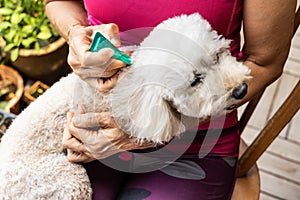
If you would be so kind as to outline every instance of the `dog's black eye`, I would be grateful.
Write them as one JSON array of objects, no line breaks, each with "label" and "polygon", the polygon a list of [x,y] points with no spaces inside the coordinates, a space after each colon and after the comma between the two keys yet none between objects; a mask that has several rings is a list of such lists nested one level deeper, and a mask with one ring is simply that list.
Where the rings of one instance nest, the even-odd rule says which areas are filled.
[{"label": "dog's black eye", "polygon": [[194,79],[190,85],[192,86],[190,87],[194,87],[198,85],[203,82],[203,80],[205,76],[205,74],[201,73],[194,72]]}]

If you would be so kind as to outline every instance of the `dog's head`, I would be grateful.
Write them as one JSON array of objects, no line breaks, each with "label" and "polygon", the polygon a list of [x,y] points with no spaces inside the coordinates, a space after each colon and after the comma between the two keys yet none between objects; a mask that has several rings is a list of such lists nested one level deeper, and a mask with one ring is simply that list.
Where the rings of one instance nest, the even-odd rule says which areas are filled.
[{"label": "dog's head", "polygon": [[130,116],[131,122],[127,122],[122,124],[126,132],[132,132],[132,124],[135,124],[136,133],[131,134],[137,137],[159,142],[168,140],[182,130],[178,116],[181,114],[202,119],[209,116],[213,116],[225,113],[228,107],[243,98],[247,91],[247,87],[246,83],[249,78],[249,69],[230,55],[229,48],[230,41],[223,38],[213,31],[207,21],[197,14],[185,15],[169,19],[157,26],[141,44],[139,48],[132,54],[133,64],[128,72],[120,79],[116,88],[114,89],[115,99],[126,98],[126,111],[121,111],[116,107],[122,105],[113,105],[114,114],[116,119],[126,119],[117,112],[127,112],[127,117]]}]

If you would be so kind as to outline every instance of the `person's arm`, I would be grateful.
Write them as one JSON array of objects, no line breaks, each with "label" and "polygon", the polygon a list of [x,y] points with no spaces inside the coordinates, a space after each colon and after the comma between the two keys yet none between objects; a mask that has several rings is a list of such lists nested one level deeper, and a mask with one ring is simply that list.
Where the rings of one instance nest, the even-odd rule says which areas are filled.
[{"label": "person's arm", "polygon": [[241,104],[250,100],[251,98],[264,89],[270,84],[280,77],[283,71],[283,67],[288,55],[293,31],[295,10],[296,6],[296,0],[288,0],[284,1],[280,0],[269,0],[267,1],[255,0],[244,1],[243,16],[243,20],[245,43],[243,49],[243,51],[245,58],[244,64],[248,66],[251,70],[251,75],[253,76],[248,85],[248,92],[246,96],[242,101]]},{"label": "person's arm", "polygon": [[69,29],[78,25],[84,26],[88,26],[88,21],[87,17],[86,12],[83,6],[83,2],[79,0],[45,0],[45,7],[47,16],[52,24],[53,24],[55,28],[59,33],[59,34],[67,40]]}]

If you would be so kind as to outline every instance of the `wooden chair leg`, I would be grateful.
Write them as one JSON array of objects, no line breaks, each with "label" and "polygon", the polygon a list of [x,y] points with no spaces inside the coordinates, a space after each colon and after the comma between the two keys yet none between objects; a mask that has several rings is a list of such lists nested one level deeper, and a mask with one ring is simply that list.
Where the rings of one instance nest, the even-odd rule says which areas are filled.
[{"label": "wooden chair leg", "polygon": [[239,160],[238,176],[240,177],[246,174],[251,167],[255,164],[257,160],[279,134],[284,127],[292,118],[296,114],[300,107],[300,79],[297,84],[289,96],[286,100],[278,110],[268,122],[267,124],[258,136],[254,141],[248,148],[244,153]]},{"label": "wooden chair leg", "polygon": [[243,133],[243,132],[255,109],[256,108],[258,103],[263,95],[264,91],[264,90],[257,95],[250,101],[249,102],[246,108],[241,117],[239,127],[240,132]]}]

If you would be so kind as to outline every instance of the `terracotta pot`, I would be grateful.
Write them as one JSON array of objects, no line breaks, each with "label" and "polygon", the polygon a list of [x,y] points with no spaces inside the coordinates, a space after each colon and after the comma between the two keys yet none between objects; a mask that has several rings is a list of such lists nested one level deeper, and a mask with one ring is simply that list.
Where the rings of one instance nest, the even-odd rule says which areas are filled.
[{"label": "terracotta pot", "polygon": [[19,103],[24,91],[24,86],[23,79],[19,73],[17,71],[10,67],[4,65],[0,65],[0,71],[2,78],[11,81],[16,87],[16,89],[15,96],[9,101],[4,110],[7,112],[12,112],[17,113],[18,111]]},{"label": "terracotta pot", "polygon": [[45,47],[42,48],[38,51],[31,49],[20,49],[19,56],[15,62],[11,63],[20,71],[22,75],[24,75],[29,78],[36,80],[41,80],[47,83],[54,81],[56,81],[52,79],[57,79],[60,74],[56,71],[62,71],[61,74],[68,73],[70,70],[67,64],[68,46],[63,38],[59,38],[59,39]]},{"label": "terracotta pot", "polygon": [[39,96],[43,94],[48,88],[49,90],[49,86],[45,84],[40,81],[36,81],[32,86],[24,91],[24,97],[23,99],[27,104],[28,105],[32,102]]}]

